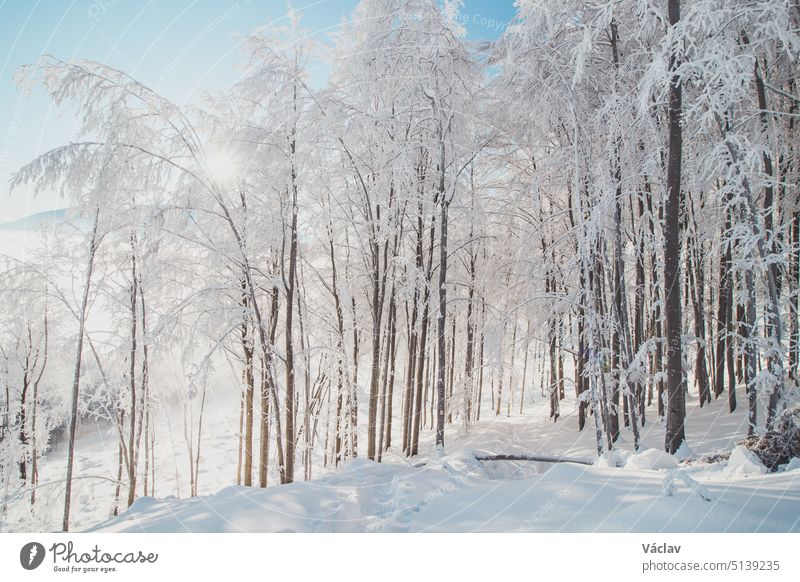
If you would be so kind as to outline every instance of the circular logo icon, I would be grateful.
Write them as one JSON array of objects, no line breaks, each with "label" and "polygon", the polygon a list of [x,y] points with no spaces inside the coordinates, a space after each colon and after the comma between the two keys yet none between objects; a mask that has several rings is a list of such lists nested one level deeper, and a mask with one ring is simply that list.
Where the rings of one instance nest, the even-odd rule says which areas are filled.
[{"label": "circular logo icon", "polygon": [[45,557],[45,549],[43,545],[37,542],[30,542],[23,546],[20,552],[20,562],[23,568],[27,570],[33,570],[41,565]]}]

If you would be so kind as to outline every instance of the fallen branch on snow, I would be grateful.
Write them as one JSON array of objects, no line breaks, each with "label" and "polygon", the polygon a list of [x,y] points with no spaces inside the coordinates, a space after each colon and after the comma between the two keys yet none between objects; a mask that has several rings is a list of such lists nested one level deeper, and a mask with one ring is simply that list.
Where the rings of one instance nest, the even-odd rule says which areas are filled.
[{"label": "fallen branch on snow", "polygon": [[531,454],[492,454],[488,455],[476,454],[475,458],[480,461],[532,461],[558,463],[572,463],[586,465],[593,465],[594,461],[591,459],[562,457]]}]

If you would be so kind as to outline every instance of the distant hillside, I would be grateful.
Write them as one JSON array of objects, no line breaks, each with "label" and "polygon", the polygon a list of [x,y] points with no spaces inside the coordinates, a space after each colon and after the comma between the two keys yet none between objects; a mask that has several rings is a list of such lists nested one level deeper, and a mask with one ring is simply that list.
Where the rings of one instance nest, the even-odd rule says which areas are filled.
[{"label": "distant hillside", "polygon": [[[0,230],[26,232],[54,231],[57,227],[67,224],[80,232],[87,233],[91,230],[92,218],[81,214],[79,207],[69,207],[36,213],[13,221],[0,222]],[[148,222],[152,216],[162,211],[163,207],[155,205],[137,205],[135,209],[136,215],[124,214],[115,216],[110,223],[105,223],[106,228],[113,230],[123,224],[127,224],[126,228],[130,227],[130,220],[138,220],[143,224]],[[188,218],[193,214],[185,210],[177,210]],[[128,223],[124,223],[126,219]]]},{"label": "distant hillside", "polygon": [[23,230],[36,230],[41,228],[52,229],[75,216],[75,209],[69,208],[62,208],[36,213],[28,216],[11,222],[0,223],[0,229]]}]

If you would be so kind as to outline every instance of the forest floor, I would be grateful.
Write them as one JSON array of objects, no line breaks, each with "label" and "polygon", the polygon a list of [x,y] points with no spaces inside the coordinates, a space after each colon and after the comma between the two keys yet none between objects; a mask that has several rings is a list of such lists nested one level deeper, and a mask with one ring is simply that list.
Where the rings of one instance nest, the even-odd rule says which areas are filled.
[{"label": "forest floor", "polygon": [[[180,499],[175,495],[188,487],[178,463],[188,464],[179,446],[172,459],[162,459],[157,476],[159,490],[168,496],[140,497],[127,511],[109,519],[109,509],[113,504],[113,486],[91,475],[114,475],[116,448],[112,432],[105,430],[87,434],[78,443],[78,475],[87,478],[77,481],[78,501],[74,515],[75,529],[110,532],[373,532],[479,531],[604,532],[723,532],[800,531],[800,460],[778,473],[763,474],[763,467],[738,448],[729,462],[687,465],[661,451],[665,431],[649,406],[640,452],[632,453],[631,433],[624,429],[615,450],[590,465],[520,461],[477,461],[474,455],[528,453],[590,459],[596,456],[592,418],[582,432],[578,432],[574,403],[561,403],[566,414],[555,423],[549,420],[545,397],[526,401],[525,415],[495,416],[484,403],[483,419],[464,435],[455,424],[448,426],[446,455],[433,455],[432,431],[424,432],[420,455],[410,460],[390,449],[380,464],[359,457],[336,470],[327,469],[313,480],[263,489],[231,485],[236,442],[222,413],[210,418],[210,428],[204,433],[200,478],[202,496]],[[729,414],[722,398],[701,409],[692,400],[687,407],[687,447],[678,457],[732,450],[746,430],[744,409]],[[48,464],[51,471],[63,467],[57,452]],[[54,493],[53,510],[57,509],[58,495]],[[57,529],[56,523],[38,526]]]},{"label": "forest floor", "polygon": [[[701,409],[694,398],[687,403],[687,447],[675,457],[663,453],[664,426],[655,416],[655,405],[648,407],[640,452],[632,452],[632,433],[624,427],[614,450],[588,465],[526,461],[478,461],[475,455],[528,453],[592,461],[596,456],[592,417],[579,433],[574,400],[562,401],[562,415],[555,424],[549,419],[547,398],[528,394],[524,414],[496,415],[484,401],[481,420],[465,433],[456,423],[447,426],[446,454],[434,455],[432,430],[423,431],[419,455],[409,460],[391,448],[379,464],[359,457],[338,468],[316,468],[313,480],[262,489],[234,485],[238,443],[233,430],[238,419],[237,401],[220,395],[220,400],[210,399],[204,425],[197,497],[188,497],[188,462],[180,408],[162,416],[159,434],[171,436],[157,444],[156,496],[141,497],[121,515],[112,518],[117,460],[116,436],[112,428],[87,425],[76,446],[76,479],[73,491],[73,530],[117,532],[423,532],[427,531],[656,532],[800,532],[800,459],[774,474],[763,474],[764,468],[735,445],[747,431],[744,407],[730,415],[722,398]],[[42,461],[35,511],[20,492],[10,494],[8,511],[0,528],[9,531],[57,531],[60,525],[66,448],[61,444]],[[732,460],[706,464],[678,464],[683,458],[734,450]],[[271,466],[270,484],[278,480]]]}]

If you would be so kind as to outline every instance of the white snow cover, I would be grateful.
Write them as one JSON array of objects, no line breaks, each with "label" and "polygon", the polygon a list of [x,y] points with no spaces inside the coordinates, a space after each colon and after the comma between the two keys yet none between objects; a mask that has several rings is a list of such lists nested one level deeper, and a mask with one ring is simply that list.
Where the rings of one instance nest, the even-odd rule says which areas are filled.
[{"label": "white snow cover", "polygon": [[[124,514],[99,526],[92,531],[113,532],[468,532],[733,532],[800,531],[800,474],[793,472],[741,479],[704,479],[703,491],[707,491],[712,501],[704,501],[683,483],[677,483],[672,497],[663,494],[664,472],[626,468],[622,470],[565,463],[555,464],[543,473],[519,479],[491,480],[475,465],[458,456],[459,464],[447,458],[440,464],[417,468],[356,459],[338,472],[318,480],[264,489],[230,486],[213,495],[180,501],[170,501],[141,498]],[[692,472],[695,478],[703,479],[703,468]]]},{"label": "white snow cover", "polygon": [[649,470],[672,469],[677,468],[678,464],[678,460],[673,456],[661,450],[652,448],[639,451],[629,456],[625,466],[626,469],[642,470]]},{"label": "white snow cover", "polygon": [[[227,401],[216,401],[211,407],[200,472],[200,497],[189,498],[183,456],[177,436],[173,456],[165,449],[158,458],[156,498],[143,496],[116,518],[109,519],[114,489],[112,482],[94,476],[114,473],[117,450],[113,429],[87,429],[78,442],[75,531],[140,532],[425,532],[429,531],[650,532],[800,532],[800,473],[797,461],[778,473],[766,474],[745,449],[736,448],[729,462],[678,466],[677,458],[662,452],[663,424],[650,418],[642,432],[642,449],[634,453],[627,432],[623,432],[615,449],[591,466],[571,463],[476,461],[475,454],[527,452],[585,460],[593,458],[594,438],[591,429],[578,432],[572,413],[553,424],[548,418],[547,399],[537,401],[524,416],[485,418],[466,435],[449,432],[445,456],[434,460],[431,431],[424,431],[419,456],[407,459],[391,449],[380,464],[359,458],[338,469],[317,470],[312,481],[274,487],[278,477],[271,471],[268,489],[233,486],[229,460],[236,456],[235,441],[227,432],[239,411]],[[697,455],[733,449],[747,427],[746,408],[729,415],[722,402],[703,407],[688,406],[687,438]],[[61,510],[60,481],[64,468],[64,448],[59,449],[42,465],[42,483],[53,483],[39,489],[36,520],[29,515],[24,500],[11,499],[6,528],[15,531],[58,530]],[[665,494],[665,480],[670,480],[669,495]]]},{"label": "white snow cover", "polygon": [[594,461],[595,466],[607,468],[613,468],[624,467],[631,453],[631,451],[620,449],[613,449],[613,450],[605,452]]},{"label": "white snow cover", "polygon": [[[738,459],[750,459],[737,449],[731,463],[678,467],[678,459],[656,448],[663,434],[661,424],[651,423],[644,435],[645,448],[633,453],[626,442],[591,466],[572,463],[475,461],[475,453],[536,451],[559,452],[574,459],[591,456],[592,436],[586,431],[576,434],[574,425],[565,422],[555,428],[537,414],[526,417],[488,419],[475,426],[468,436],[451,437],[447,455],[432,461],[428,453],[410,461],[389,454],[381,464],[356,458],[342,468],[315,480],[264,489],[229,486],[213,494],[187,500],[140,498],[128,511],[93,528],[93,532],[471,532],[800,532],[800,471],[765,474]],[[738,416],[719,416],[720,410],[692,408],[688,436],[701,452],[716,450],[727,441],[732,447],[739,435]],[[707,434],[710,418],[717,418],[714,434]],[[664,489],[665,479],[670,481],[669,494]],[[738,472],[746,465],[751,472]]]},{"label": "white snow cover", "polygon": [[733,449],[731,455],[724,472],[731,477],[744,477],[744,478],[762,475],[767,473],[767,469],[753,452],[747,449],[744,446],[740,445]]}]

